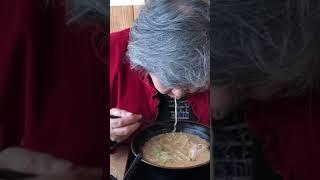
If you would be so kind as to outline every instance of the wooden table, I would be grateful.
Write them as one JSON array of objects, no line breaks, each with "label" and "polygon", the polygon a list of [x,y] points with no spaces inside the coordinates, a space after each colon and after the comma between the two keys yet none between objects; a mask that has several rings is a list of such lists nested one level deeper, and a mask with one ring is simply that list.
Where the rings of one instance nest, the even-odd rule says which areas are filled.
[{"label": "wooden table", "polygon": [[111,154],[110,155],[110,174],[117,178],[119,180],[123,180],[123,179],[125,172],[128,159],[129,151],[130,150],[129,145],[125,144],[121,144],[116,150],[115,153]]}]

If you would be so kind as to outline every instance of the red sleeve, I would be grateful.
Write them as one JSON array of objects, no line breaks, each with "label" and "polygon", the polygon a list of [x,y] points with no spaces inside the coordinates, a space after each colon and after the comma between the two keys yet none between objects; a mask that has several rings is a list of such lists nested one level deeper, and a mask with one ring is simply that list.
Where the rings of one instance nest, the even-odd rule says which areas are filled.
[{"label": "red sleeve", "polygon": [[188,96],[188,101],[191,105],[192,106],[192,110],[199,120],[199,122],[209,127],[210,125],[210,93],[209,91],[205,91],[207,92],[197,93],[193,94]]},{"label": "red sleeve", "polygon": [[[109,84],[110,82],[109,103],[110,101],[109,108],[113,108],[117,107],[118,94],[118,90],[121,83],[121,77],[123,69],[124,68],[121,63],[121,59],[124,57],[127,47],[128,43],[129,29],[125,29],[125,30],[117,32],[111,33],[110,36],[110,67],[110,79]],[[111,154],[115,152],[117,147],[116,145],[113,149],[109,148]],[[110,148],[113,143],[110,139],[109,139],[108,143]]]},{"label": "red sleeve", "polygon": [[125,29],[125,30],[113,33],[111,33],[110,38],[110,109],[116,107],[117,105],[117,98],[118,91],[120,84],[121,75],[124,75],[120,72],[124,71],[124,67],[121,60],[125,57],[125,55],[128,43],[129,29]]},{"label": "red sleeve", "polygon": [[254,136],[262,145],[265,158],[273,170],[274,170],[282,176],[284,180],[317,179],[318,177],[317,169],[320,158],[319,154],[320,150],[320,134],[319,130],[320,126],[320,116],[319,109],[320,105],[319,96],[314,95],[309,97],[294,97],[277,101],[267,102],[255,102],[247,113],[246,118],[248,122],[248,126]]},{"label": "red sleeve", "polygon": [[106,129],[105,110],[107,97],[106,92],[106,68],[97,53],[98,44],[92,43],[95,35],[99,27],[73,27],[65,25],[65,9],[63,5],[64,0],[56,0],[45,10],[39,0],[32,1],[22,0],[2,0],[0,4],[0,120],[0,142],[3,147],[19,145],[23,136],[23,148],[39,151],[83,165],[92,166],[106,165],[103,157],[106,152]]},{"label": "red sleeve", "polygon": [[28,1],[12,0],[8,1],[0,1],[0,22],[1,26],[0,35],[0,149],[15,145],[19,145],[21,140],[23,128],[23,120],[26,110],[24,106],[25,98],[25,91],[27,78],[26,73],[27,73],[25,67],[29,65],[29,61],[32,57],[32,35],[31,26],[34,20],[35,10],[38,7]]}]

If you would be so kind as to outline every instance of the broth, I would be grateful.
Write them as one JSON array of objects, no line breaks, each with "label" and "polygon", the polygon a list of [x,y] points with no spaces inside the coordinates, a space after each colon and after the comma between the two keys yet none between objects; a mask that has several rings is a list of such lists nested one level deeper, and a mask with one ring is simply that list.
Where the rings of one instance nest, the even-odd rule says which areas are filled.
[{"label": "broth", "polygon": [[161,134],[151,138],[150,140],[145,143],[142,149],[142,153],[143,159],[149,162],[160,166],[169,167],[189,167],[194,166],[208,162],[210,159],[209,143],[205,140],[195,135],[187,133],[179,132],[173,133],[167,133]]}]

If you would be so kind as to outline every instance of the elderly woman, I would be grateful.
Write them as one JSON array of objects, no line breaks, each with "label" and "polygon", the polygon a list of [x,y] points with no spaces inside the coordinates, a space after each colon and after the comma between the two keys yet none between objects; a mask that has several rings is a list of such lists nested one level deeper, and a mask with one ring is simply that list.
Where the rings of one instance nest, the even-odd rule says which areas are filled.
[{"label": "elderly woman", "polygon": [[209,81],[210,77],[209,66],[209,4],[201,0],[189,0],[191,1],[179,0],[174,1],[166,0],[149,0],[131,29],[126,29],[122,31],[111,34],[110,39],[110,115],[117,116],[121,118],[110,118],[110,140],[116,142],[121,142],[125,140],[142,125],[145,126],[155,121],[174,120],[174,99],[178,99],[178,119],[194,121],[209,125],[210,114],[209,99]]},{"label": "elderly woman", "polygon": [[[319,109],[320,105],[319,86],[320,77],[319,69],[320,65],[319,12],[319,1],[279,1],[233,0],[229,1],[217,0],[214,5],[212,14],[215,18],[212,22],[213,38],[211,70],[213,99],[211,103],[214,119],[225,119],[216,121],[215,134],[215,142],[220,145],[215,147],[215,174],[217,178],[273,180],[279,179],[290,180],[296,180],[319,179],[318,169],[320,146],[319,142],[320,116]],[[238,110],[245,113],[235,113],[234,118],[227,117],[228,113]],[[262,146],[261,151],[256,151],[257,147]],[[263,156],[258,155],[263,152]],[[263,158],[266,162],[261,161]]]},{"label": "elderly woman", "polygon": [[[105,28],[106,6],[104,0],[42,0],[36,1],[12,0],[2,0],[0,4],[0,22],[3,26],[0,35],[0,146],[0,169],[7,169],[37,176],[37,179],[100,179],[105,162],[104,156],[105,150],[105,115],[106,94],[105,76],[106,72],[105,65],[102,61],[106,61],[106,53],[101,51],[100,41],[104,40]],[[5,174],[1,171],[0,175],[2,179]]]}]

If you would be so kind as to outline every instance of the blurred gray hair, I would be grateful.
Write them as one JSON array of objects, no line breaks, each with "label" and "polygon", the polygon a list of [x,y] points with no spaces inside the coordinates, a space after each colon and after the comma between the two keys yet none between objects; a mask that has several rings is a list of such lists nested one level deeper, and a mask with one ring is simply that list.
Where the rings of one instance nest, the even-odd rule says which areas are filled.
[{"label": "blurred gray hair", "polygon": [[67,24],[68,24],[79,21],[90,21],[88,22],[102,21],[106,20],[108,16],[107,4],[107,0],[66,0],[66,14]]},{"label": "blurred gray hair", "polygon": [[[65,4],[66,12],[65,17],[66,15],[66,23],[68,24],[86,22],[98,22],[102,21],[107,20],[107,18],[109,13],[107,7],[107,1],[105,0],[65,0]],[[55,1],[53,0],[44,0],[44,6],[47,7],[51,4],[49,3],[55,3]]]},{"label": "blurred gray hair", "polygon": [[163,86],[174,88],[183,88],[206,89],[209,87],[210,79],[210,59],[209,28],[210,23],[209,12],[209,4],[201,0],[149,0],[140,13],[131,30],[127,54],[130,60],[132,69],[139,69],[149,73],[154,73]]},{"label": "blurred gray hair", "polygon": [[259,87],[272,84],[277,81],[282,82],[287,82],[292,86],[285,95],[294,95],[302,93],[306,89],[316,86],[319,81],[320,53],[319,48],[320,28],[319,24],[320,20],[320,5],[319,1],[269,0],[270,1],[242,0],[216,0],[214,4],[214,10],[212,14],[215,20],[212,23],[212,37],[213,41],[211,70],[212,74],[211,82],[216,86],[221,86],[233,84],[239,87]]}]

